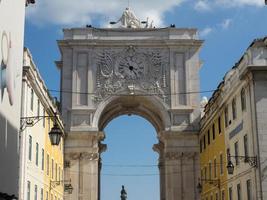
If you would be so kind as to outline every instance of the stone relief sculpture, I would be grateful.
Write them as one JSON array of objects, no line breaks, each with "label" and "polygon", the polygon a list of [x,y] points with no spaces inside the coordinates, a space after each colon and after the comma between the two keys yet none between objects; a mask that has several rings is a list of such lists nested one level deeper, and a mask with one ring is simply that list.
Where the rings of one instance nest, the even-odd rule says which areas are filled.
[{"label": "stone relief sculpture", "polygon": [[95,95],[93,99],[95,103],[99,103],[100,101],[108,96],[113,95],[120,91],[131,88],[130,93],[133,94],[135,90],[140,90],[147,94],[155,95],[159,97],[166,103],[168,103],[169,99],[167,94],[169,93],[169,88],[166,79],[167,74],[166,73],[168,64],[167,53],[161,50],[157,49],[153,50],[143,49],[136,49],[131,46],[125,49],[116,51],[112,50],[105,50],[96,54],[95,58],[96,62],[96,88]]}]

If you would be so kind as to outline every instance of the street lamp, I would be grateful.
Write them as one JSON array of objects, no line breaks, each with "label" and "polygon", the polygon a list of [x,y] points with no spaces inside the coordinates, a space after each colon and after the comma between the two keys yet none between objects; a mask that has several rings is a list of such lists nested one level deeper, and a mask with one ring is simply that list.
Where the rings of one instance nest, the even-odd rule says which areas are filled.
[{"label": "street lamp", "polygon": [[59,127],[57,123],[56,122],[49,133],[49,137],[52,145],[59,145],[62,135],[63,134]]},{"label": "street lamp", "polygon": [[230,161],[232,160],[229,160],[227,166],[227,170],[229,175],[232,175],[234,171],[234,166],[232,162]]},{"label": "street lamp", "polygon": [[50,191],[54,188],[60,185],[60,183],[67,183],[65,184],[64,185],[64,191],[70,193],[68,194],[72,194],[73,188],[73,186],[71,184],[71,179],[69,180],[65,180],[55,181],[51,181],[50,179]]},{"label": "street lamp", "polygon": [[56,113],[52,116],[39,116],[25,117],[21,117],[21,122],[20,131],[26,130],[24,129],[27,127],[32,127],[36,124],[42,119],[47,118],[53,118],[54,120],[54,124],[52,128],[48,134],[49,134],[50,141],[52,145],[59,145],[61,138],[63,134],[62,130],[59,126],[59,122],[58,124],[57,119]]},{"label": "street lamp", "polygon": [[255,156],[256,157],[240,156],[231,156],[229,153],[228,155],[228,159],[229,159],[228,163],[226,167],[227,167],[228,174],[231,175],[233,174],[234,170],[234,166],[231,160],[231,157],[236,158],[234,159],[239,160],[249,164],[252,167],[257,167],[257,157]]}]

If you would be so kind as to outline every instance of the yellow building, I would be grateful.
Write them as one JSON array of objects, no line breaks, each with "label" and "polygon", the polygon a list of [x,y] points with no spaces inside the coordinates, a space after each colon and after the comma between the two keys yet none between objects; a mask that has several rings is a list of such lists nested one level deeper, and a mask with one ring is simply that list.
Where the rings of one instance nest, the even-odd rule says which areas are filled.
[{"label": "yellow building", "polygon": [[64,153],[63,149],[64,141],[62,136],[59,145],[52,145],[49,137],[49,133],[54,125],[55,120],[62,133],[63,133],[63,124],[58,114],[56,103],[51,97],[32,59],[32,57],[28,49],[24,49],[22,93],[21,131],[20,142],[21,149],[20,168],[20,200],[63,200],[64,190],[64,170],[63,157]]},{"label": "yellow building", "polygon": [[216,91],[205,107],[205,114],[201,120],[201,128],[199,137],[200,149],[200,161],[201,177],[199,181],[200,185],[198,187],[201,191],[201,200],[224,200],[228,199],[227,176],[226,162],[227,158],[225,140],[225,128],[224,117],[225,119],[224,111],[222,107],[217,100],[218,95],[216,95],[217,91]]},{"label": "yellow building", "polygon": [[[64,190],[64,162],[63,157],[64,153],[63,151],[64,147],[63,144],[63,140],[61,140],[60,144],[57,146],[52,145],[48,134],[52,127],[54,122],[54,120],[50,118],[46,118],[45,143],[45,154],[46,152],[45,158],[46,162],[45,163],[44,187],[44,191],[46,191],[45,198],[45,200],[63,200]],[[57,110],[50,110],[44,115],[48,116],[51,116]],[[61,126],[62,128],[62,123]]]}]

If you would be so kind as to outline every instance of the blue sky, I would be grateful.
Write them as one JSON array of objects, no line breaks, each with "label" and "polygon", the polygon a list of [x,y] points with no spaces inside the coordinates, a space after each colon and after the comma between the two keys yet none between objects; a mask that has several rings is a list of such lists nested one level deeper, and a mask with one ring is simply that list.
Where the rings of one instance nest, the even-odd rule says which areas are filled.
[{"label": "blue sky", "polygon": [[[173,23],[178,27],[194,27],[199,29],[200,38],[206,40],[200,54],[203,64],[200,74],[201,78],[201,91],[215,89],[225,74],[240,58],[254,38],[267,36],[267,8],[264,4],[264,0],[158,0],[137,0],[130,2],[130,6],[141,19],[153,19],[156,27],[163,27]],[[115,0],[111,1],[103,0],[77,0],[73,1],[67,0],[48,0],[39,2],[27,9],[27,16],[25,28],[25,46],[31,50],[34,60],[40,71],[49,89],[59,89],[59,73],[53,62],[60,59],[56,41],[62,38],[62,28],[71,27],[81,27],[91,23],[94,27],[107,26],[108,22],[119,18],[122,12],[128,4],[127,0]],[[157,165],[157,154],[152,151],[152,145],[157,142],[155,130],[145,119],[134,116],[122,116],[112,121],[105,130],[107,137],[105,141],[108,145],[108,151],[103,154],[102,200],[118,200],[121,184],[125,184],[129,194],[129,199],[137,199],[158,200],[159,196],[158,176],[129,177],[125,176],[107,176],[103,174],[157,174],[157,168],[153,166],[145,168],[137,167],[113,167],[108,164]],[[204,95],[209,96],[209,93]]]}]

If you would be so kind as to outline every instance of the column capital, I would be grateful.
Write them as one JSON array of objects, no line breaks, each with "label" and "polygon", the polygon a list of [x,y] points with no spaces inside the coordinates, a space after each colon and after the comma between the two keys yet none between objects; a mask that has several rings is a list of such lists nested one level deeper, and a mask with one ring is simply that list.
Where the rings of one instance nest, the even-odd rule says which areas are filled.
[{"label": "column capital", "polygon": [[166,152],[165,155],[165,160],[170,160],[168,161],[173,160],[178,160],[182,158],[183,154],[183,152]]},{"label": "column capital", "polygon": [[98,160],[99,158],[99,154],[97,153],[81,152],[71,152],[73,153],[68,153],[66,156],[72,160]]}]

